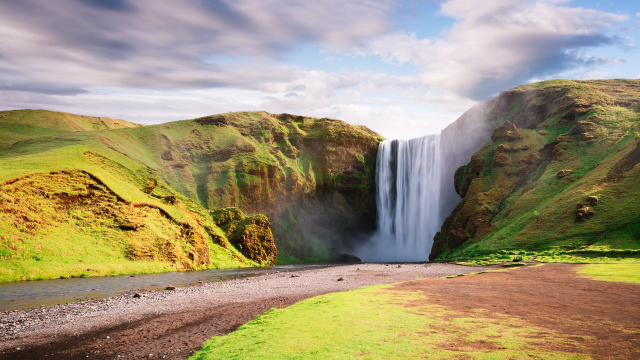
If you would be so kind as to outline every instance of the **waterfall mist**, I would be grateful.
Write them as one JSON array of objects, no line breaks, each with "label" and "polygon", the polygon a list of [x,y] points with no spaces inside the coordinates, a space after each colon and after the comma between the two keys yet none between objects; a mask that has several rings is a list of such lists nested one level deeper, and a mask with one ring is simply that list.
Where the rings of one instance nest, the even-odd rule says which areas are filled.
[{"label": "waterfall mist", "polygon": [[405,140],[390,140],[382,142],[379,147],[376,168],[376,195],[378,218],[378,231],[373,235],[371,240],[357,251],[358,256],[367,261],[427,261],[435,233],[439,230],[442,222],[440,207],[441,170],[440,135],[429,135],[420,138]]}]

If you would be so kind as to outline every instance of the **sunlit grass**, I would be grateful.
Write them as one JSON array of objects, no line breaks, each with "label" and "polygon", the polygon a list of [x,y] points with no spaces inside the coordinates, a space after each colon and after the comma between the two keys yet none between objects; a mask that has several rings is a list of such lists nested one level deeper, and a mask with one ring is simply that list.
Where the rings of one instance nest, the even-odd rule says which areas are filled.
[{"label": "sunlit grass", "polygon": [[636,263],[634,264],[593,264],[582,266],[577,269],[578,273],[593,279],[597,280],[619,282],[623,282],[640,283],[640,263]]},{"label": "sunlit grass", "polygon": [[479,359],[512,359],[519,358],[554,359],[576,359],[587,358],[578,354],[556,350],[560,348],[580,349],[575,341],[563,338],[552,331],[529,325],[523,320],[478,311],[471,317],[453,312],[442,306],[419,304],[426,296],[420,292],[391,290],[388,286],[376,286],[363,289],[325,295],[306,300],[284,309],[272,309],[229,335],[211,338],[190,360],[219,359],[411,359],[417,358],[436,359],[466,358]]}]

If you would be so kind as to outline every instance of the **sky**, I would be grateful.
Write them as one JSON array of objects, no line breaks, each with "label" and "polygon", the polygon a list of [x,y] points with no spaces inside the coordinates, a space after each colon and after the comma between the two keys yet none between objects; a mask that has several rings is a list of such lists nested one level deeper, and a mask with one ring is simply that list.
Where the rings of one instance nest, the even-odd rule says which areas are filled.
[{"label": "sky", "polygon": [[340,119],[371,128],[387,138],[411,138],[439,132],[472,105],[520,84],[556,78],[579,79],[640,78],[640,1],[552,0],[435,0],[413,1],[385,0],[55,0],[0,0],[0,110],[21,109],[44,109],[124,119],[146,125],[233,111],[264,111]]}]

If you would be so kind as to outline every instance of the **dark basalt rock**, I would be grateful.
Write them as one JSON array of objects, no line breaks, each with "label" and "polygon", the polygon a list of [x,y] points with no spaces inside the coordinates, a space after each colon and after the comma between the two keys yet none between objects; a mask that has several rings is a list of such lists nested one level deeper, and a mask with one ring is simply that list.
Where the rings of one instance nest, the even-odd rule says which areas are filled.
[{"label": "dark basalt rock", "polygon": [[354,255],[348,254],[341,254],[337,256],[337,261],[341,263],[353,264],[354,263],[361,263],[362,261],[360,258]]}]

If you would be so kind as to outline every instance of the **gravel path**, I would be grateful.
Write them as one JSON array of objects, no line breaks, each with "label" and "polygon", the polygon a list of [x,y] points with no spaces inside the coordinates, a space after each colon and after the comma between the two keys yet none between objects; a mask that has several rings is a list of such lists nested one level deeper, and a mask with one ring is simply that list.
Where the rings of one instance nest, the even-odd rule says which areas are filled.
[{"label": "gravel path", "polygon": [[422,278],[436,278],[463,273],[477,272],[486,269],[449,264],[428,263],[424,264],[358,264],[295,272],[278,273],[223,282],[218,282],[154,292],[140,293],[141,297],[133,297],[133,293],[103,299],[22,311],[0,313],[0,359],[109,359],[150,358],[183,359],[198,349],[207,338],[230,332],[270,308],[287,306],[303,299],[326,293],[348,290],[378,284],[385,284]]}]

